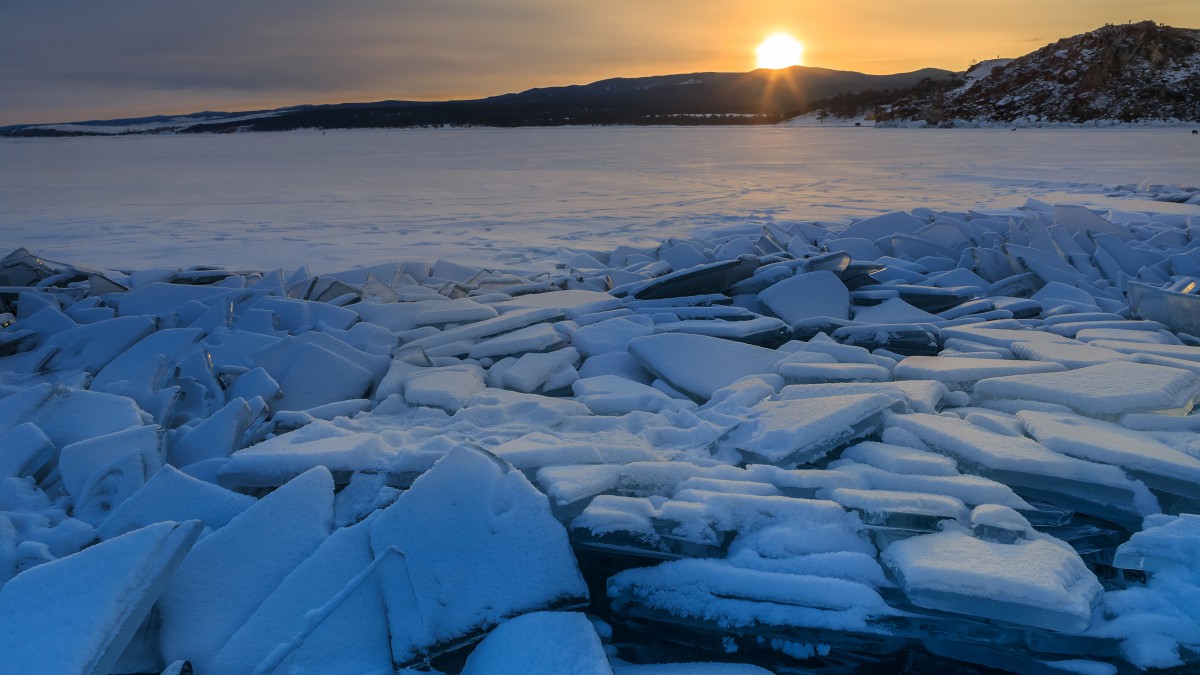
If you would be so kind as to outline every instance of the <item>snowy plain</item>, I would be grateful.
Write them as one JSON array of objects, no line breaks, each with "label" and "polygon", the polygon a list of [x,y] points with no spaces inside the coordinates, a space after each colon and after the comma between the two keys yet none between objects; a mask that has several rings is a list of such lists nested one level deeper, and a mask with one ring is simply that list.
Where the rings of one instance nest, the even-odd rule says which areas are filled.
[{"label": "snowy plain", "polygon": [[802,128],[431,130],[18,140],[0,143],[0,244],[34,250],[0,260],[0,668],[3,673],[201,673],[571,673],[605,675],[922,672],[1117,673],[1200,665],[1200,373],[1200,342],[1153,302],[1200,313],[1200,172],[1193,139],[1180,129],[929,130]]}]

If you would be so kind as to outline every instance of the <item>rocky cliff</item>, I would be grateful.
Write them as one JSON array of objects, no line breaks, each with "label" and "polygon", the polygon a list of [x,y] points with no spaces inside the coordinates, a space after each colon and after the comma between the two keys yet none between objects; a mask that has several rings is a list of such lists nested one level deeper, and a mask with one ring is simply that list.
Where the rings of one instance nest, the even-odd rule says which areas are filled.
[{"label": "rocky cliff", "polygon": [[880,108],[876,116],[882,121],[924,120],[929,123],[945,125],[977,122],[1037,124],[1046,123],[1085,123],[1106,120],[1141,122],[1160,120],[1200,121],[1200,30],[1174,28],[1147,22],[1109,26],[1058,41],[1012,61],[987,62],[969,71],[959,82],[918,97],[910,97]]}]

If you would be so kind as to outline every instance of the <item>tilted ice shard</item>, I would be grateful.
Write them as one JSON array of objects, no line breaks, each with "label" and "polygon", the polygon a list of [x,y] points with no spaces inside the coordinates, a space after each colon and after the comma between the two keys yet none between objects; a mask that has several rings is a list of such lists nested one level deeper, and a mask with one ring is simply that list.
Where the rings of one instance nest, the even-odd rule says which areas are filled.
[{"label": "tilted ice shard", "polygon": [[[171,579],[159,605],[162,624],[160,643],[165,661],[188,659],[201,671],[207,671],[226,642],[285,577],[327,538],[333,521],[333,482],[327,469],[316,468],[298,477],[259,501],[195,547]],[[214,593],[212,588],[224,588],[226,592]]]},{"label": "tilted ice shard", "polygon": [[818,316],[825,316],[841,319],[849,319],[850,298],[845,286],[835,273],[825,270],[820,270],[796,275],[774,284],[759,295],[759,300],[777,316],[789,324],[800,320]]},{"label": "tilted ice shard", "polygon": [[[287,643],[306,631],[309,613],[320,609],[369,566],[374,558],[369,541],[373,517],[361,523],[337,530],[281,581],[278,587],[266,598],[220,649],[210,666],[213,673],[250,673],[279,645]],[[387,656],[387,633],[382,598],[375,589],[375,602],[370,602],[370,594],[365,594],[359,601],[364,612],[359,621],[330,623],[325,630],[334,629],[338,636],[324,633],[301,640],[291,658],[293,668],[303,668],[310,672],[345,672],[355,667],[391,665]]]},{"label": "tilted ice shard", "polygon": [[[708,400],[715,391],[745,376],[770,372],[772,366],[781,356],[773,350],[705,336],[680,334],[661,334],[632,339],[628,347],[629,351],[647,369],[681,391],[699,400]],[[705,368],[695,368],[696,363],[705,363]]]},{"label": "tilted ice shard", "polygon": [[46,673],[108,673],[148,613],[167,582],[200,533],[201,524],[191,521],[182,524],[170,522],[150,526],[92,547],[68,557],[30,569],[7,583],[0,591],[0,669],[7,673],[36,675]]},{"label": "tilted ice shard", "polygon": [[[438,647],[471,636],[522,612],[586,602],[587,590],[569,546],[564,528],[551,514],[548,500],[519,472],[487,453],[461,448],[452,451],[417,480],[371,526],[371,546],[377,555],[393,545],[404,554],[408,572],[406,578],[387,577],[383,580],[394,661],[407,664]],[[429,522],[440,522],[440,526],[431,529]]]},{"label": "tilted ice shard", "polygon": [[139,490],[119,504],[96,530],[100,539],[109,539],[129,531],[158,522],[195,520],[212,529],[220,528],[255,503],[252,497],[233,492],[189,476],[168,465],[160,470]]}]

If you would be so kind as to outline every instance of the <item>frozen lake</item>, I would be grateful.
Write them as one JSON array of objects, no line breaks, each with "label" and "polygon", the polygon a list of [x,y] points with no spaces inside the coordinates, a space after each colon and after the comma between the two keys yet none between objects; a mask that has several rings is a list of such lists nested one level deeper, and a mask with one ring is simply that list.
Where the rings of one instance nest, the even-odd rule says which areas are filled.
[{"label": "frozen lake", "polygon": [[[1016,207],[1030,195],[1051,201],[1104,205],[1113,186],[1148,183],[1200,186],[1199,143],[1182,129],[926,130],[852,128],[611,128],[386,130],[265,134],[8,140],[0,144],[0,243],[6,250],[24,245],[50,258],[106,267],[209,264],[255,268],[309,266],[319,272],[384,261],[449,259],[494,265],[538,267],[559,247],[610,249],[617,244],[651,245],[668,236],[744,224],[806,220],[845,221],[849,218],[923,206],[960,209]],[[1121,208],[1200,212],[1200,207],[1123,201]]]},{"label": "frozen lake", "polygon": [[[0,245],[26,245],[49,258],[119,268],[104,279],[27,257],[5,264],[0,343],[0,673],[163,672],[187,659],[198,672],[388,672],[433,661],[464,673],[788,673],[965,672],[964,662],[1017,673],[1199,672],[1200,342],[1191,326],[1200,261],[1200,209],[1178,186],[1200,186],[1195,140],[1183,130],[971,131],[663,128],[652,129],[449,130],[35,140],[0,143]],[[311,264],[294,272],[183,274],[162,267],[206,263],[257,268]],[[683,659],[738,660],[766,667],[625,667],[625,662]],[[323,272],[387,260],[373,272],[332,279]],[[497,655],[529,656],[572,665],[505,665]],[[1101,213],[1028,201],[1103,205]],[[526,270],[481,271],[472,261]]]}]

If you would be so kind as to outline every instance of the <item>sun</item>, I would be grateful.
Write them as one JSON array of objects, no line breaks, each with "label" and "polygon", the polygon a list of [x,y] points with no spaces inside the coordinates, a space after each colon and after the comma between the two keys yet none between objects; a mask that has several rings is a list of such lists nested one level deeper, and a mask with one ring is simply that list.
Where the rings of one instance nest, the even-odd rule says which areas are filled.
[{"label": "sun", "polygon": [[776,69],[785,68],[801,64],[802,60],[803,45],[794,38],[785,33],[776,33],[767,37],[756,49],[757,68]]}]

